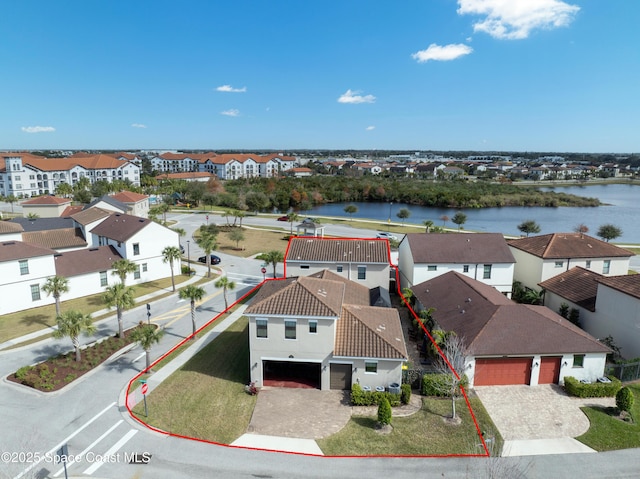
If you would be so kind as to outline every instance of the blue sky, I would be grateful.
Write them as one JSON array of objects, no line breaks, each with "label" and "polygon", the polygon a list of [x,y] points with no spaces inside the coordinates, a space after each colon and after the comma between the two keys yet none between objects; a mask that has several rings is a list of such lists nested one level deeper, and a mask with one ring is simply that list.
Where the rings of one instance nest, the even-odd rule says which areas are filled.
[{"label": "blue sky", "polygon": [[158,0],[54,1],[20,0],[0,3],[0,149],[244,149],[361,149],[640,152],[640,2],[633,0],[431,0],[394,2],[373,0],[169,1]]}]

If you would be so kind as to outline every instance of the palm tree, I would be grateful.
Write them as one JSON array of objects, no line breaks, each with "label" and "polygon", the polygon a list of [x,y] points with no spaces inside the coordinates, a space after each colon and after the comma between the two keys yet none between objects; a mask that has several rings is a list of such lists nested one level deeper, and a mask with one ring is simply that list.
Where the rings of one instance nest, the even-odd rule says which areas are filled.
[{"label": "palm tree", "polygon": [[225,304],[225,312],[228,308],[227,291],[235,289],[236,283],[227,279],[229,278],[225,276],[220,278],[217,282],[214,283],[217,288],[223,288],[223,293]]},{"label": "palm tree", "polygon": [[153,345],[160,342],[160,340],[164,334],[164,331],[153,325],[141,325],[132,331],[130,337],[133,341],[138,343],[146,353],[146,366],[145,370],[149,371],[151,363],[150,360],[150,350]]},{"label": "palm tree", "polygon": [[118,283],[106,288],[106,290],[103,294],[103,300],[109,309],[116,307],[118,326],[118,335],[121,339],[124,335],[124,331],[122,313],[125,310],[131,309],[135,304],[134,289],[131,287],[127,287],[122,283]]},{"label": "palm tree", "polygon": [[170,211],[170,206],[166,203],[162,203],[156,206],[159,213],[163,214],[163,224],[166,224],[166,213]]},{"label": "palm tree", "polygon": [[18,198],[13,194],[11,194],[7,196],[3,199],[7,202],[10,203],[11,208],[11,212],[13,215],[14,211],[14,203],[18,202]]},{"label": "palm tree", "polygon": [[424,232],[429,233],[431,228],[434,226],[434,222],[431,220],[427,220],[423,221],[423,226],[424,224],[426,231]]},{"label": "palm tree", "polygon": [[287,220],[290,224],[290,234],[293,235],[293,223],[299,220],[299,215],[294,212],[290,212],[292,213],[287,214]]},{"label": "palm tree", "polygon": [[55,303],[56,317],[60,316],[60,298],[61,294],[69,292],[68,279],[64,277],[56,275],[47,279],[45,283],[42,287],[42,290],[48,294],[46,295],[51,295],[55,298]]},{"label": "palm tree", "polygon": [[203,233],[196,241],[199,246],[205,253],[206,257],[207,273],[207,277],[211,277],[211,252],[217,247],[216,238],[215,236],[209,233]]},{"label": "palm tree", "polygon": [[175,292],[174,265],[174,261],[179,261],[182,255],[179,248],[174,246],[168,246],[163,249],[162,253],[163,257],[163,263],[169,263],[171,271],[172,291]]},{"label": "palm tree", "polygon": [[264,261],[264,262],[273,266],[273,277],[276,278],[276,268],[278,263],[284,261],[284,255],[281,251],[273,250],[266,253],[262,253],[255,258]]},{"label": "palm tree", "polygon": [[112,275],[119,277],[123,286],[125,285],[126,279],[127,274],[132,273],[136,271],[138,267],[135,263],[127,259],[120,259],[113,262],[112,267]]},{"label": "palm tree", "polygon": [[59,339],[66,337],[70,337],[75,350],[75,358],[76,362],[81,362],[81,353],[79,339],[80,334],[90,335],[95,333],[96,329],[90,314],[85,314],[80,311],[75,310],[71,310],[57,316],[56,320],[58,329],[53,334],[54,338]]},{"label": "palm tree", "polygon": [[189,299],[191,308],[191,315],[193,330],[192,339],[195,339],[196,332],[195,309],[195,302],[200,301],[203,297],[206,291],[202,288],[194,285],[189,285],[179,291],[179,297],[182,299]]},{"label": "palm tree", "polygon": [[56,194],[62,196],[66,198],[70,197],[73,193],[73,189],[71,185],[67,183],[60,183],[56,188]]}]

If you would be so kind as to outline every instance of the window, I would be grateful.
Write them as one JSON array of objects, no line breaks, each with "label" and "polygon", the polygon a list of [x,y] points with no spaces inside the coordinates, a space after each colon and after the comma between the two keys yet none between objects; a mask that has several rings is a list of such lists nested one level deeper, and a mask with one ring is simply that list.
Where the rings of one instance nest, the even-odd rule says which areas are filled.
[{"label": "window", "polygon": [[317,332],[317,321],[313,320],[309,321],[309,333],[312,334],[316,334]]},{"label": "window", "polygon": [[584,361],[585,355],[583,354],[575,354],[573,357],[573,367],[576,368],[580,368],[584,367]]},{"label": "window", "polygon": [[20,273],[21,275],[25,275],[29,274],[28,260],[21,260],[19,261]]},{"label": "window", "polygon": [[338,273],[342,273],[343,271],[343,265],[337,265],[337,271]]},{"label": "window", "polygon": [[591,260],[586,260],[585,266],[587,269],[591,268]]},{"label": "window", "polygon": [[365,373],[373,374],[377,374],[377,362],[375,361],[365,361]]},{"label": "window", "polygon": [[468,273],[469,271],[469,265],[463,265],[463,273]]},{"label": "window", "polygon": [[259,338],[267,338],[268,336],[268,321],[265,319],[257,319],[256,322],[256,337]]},{"label": "window", "polygon": [[133,254],[136,255],[140,255],[140,250],[139,243],[134,243],[133,246]]},{"label": "window", "polygon": [[141,277],[140,267],[139,264],[134,272],[134,279],[140,279]]},{"label": "window", "polygon": [[554,267],[557,268],[562,268],[564,263],[562,262],[564,261],[555,261]]},{"label": "window", "polygon": [[437,271],[437,265],[428,265],[427,268],[428,271]]},{"label": "window", "polygon": [[366,280],[366,266],[358,266],[357,269],[357,279],[360,280]]},{"label": "window", "polygon": [[296,321],[292,320],[285,320],[285,339],[296,339]]},{"label": "window", "polygon": [[38,284],[33,284],[35,285],[30,285],[31,291],[32,301],[37,301],[41,299],[40,290],[40,288]]},{"label": "window", "polygon": [[603,273],[601,274],[609,274],[610,270],[610,260],[604,260],[603,265]]},{"label": "window", "polygon": [[142,271],[147,273],[148,269],[147,263],[143,263],[142,266]]},{"label": "window", "polygon": [[487,265],[485,264],[483,268],[483,279],[490,279],[491,277],[491,273],[492,265]]},{"label": "window", "polygon": [[106,271],[102,271],[99,273],[100,277],[100,285],[101,287],[105,287],[108,286],[107,273]]}]

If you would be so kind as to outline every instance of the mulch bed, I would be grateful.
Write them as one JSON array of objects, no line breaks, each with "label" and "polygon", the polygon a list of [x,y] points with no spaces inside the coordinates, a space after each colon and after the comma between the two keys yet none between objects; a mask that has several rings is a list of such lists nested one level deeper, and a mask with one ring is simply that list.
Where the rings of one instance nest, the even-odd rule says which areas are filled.
[{"label": "mulch bed", "polygon": [[81,362],[75,362],[75,350],[52,357],[34,366],[24,366],[6,378],[10,381],[30,387],[43,392],[50,392],[59,390],[100,365],[116,352],[132,342],[129,338],[131,333],[136,327],[124,331],[124,338],[120,338],[116,335],[105,338],[81,350]]}]

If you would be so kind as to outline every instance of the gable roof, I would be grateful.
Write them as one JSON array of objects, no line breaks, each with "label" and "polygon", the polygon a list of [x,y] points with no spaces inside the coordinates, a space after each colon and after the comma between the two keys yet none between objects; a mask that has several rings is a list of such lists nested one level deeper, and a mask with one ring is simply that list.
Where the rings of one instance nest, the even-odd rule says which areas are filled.
[{"label": "gable roof", "polygon": [[132,208],[126,204],[111,196],[107,195],[103,195],[103,196],[94,200],[86,206],[86,209],[93,207],[101,202],[106,203],[120,210],[124,213],[132,210]]},{"label": "gable roof", "polygon": [[24,231],[24,229],[22,225],[21,224],[8,221],[0,221],[0,234],[11,233],[19,233]]},{"label": "gable roof", "polygon": [[47,248],[55,249],[77,247],[86,247],[87,243],[81,232],[80,228],[65,228],[63,229],[58,229],[41,231],[25,232],[22,235],[22,240],[27,243],[34,244]]},{"label": "gable roof", "polygon": [[510,300],[490,286],[452,271],[413,287],[413,293],[424,306],[436,308],[432,316],[443,330],[456,332],[459,337],[464,338],[466,345],[475,356],[488,356],[609,352],[608,348],[578,327],[546,307],[518,304]]},{"label": "gable roof", "polygon": [[343,302],[347,304],[370,306],[371,295],[370,289],[363,285],[350,280],[345,277],[332,272],[327,269],[324,269],[316,273],[307,276],[312,277],[339,282],[345,285]]},{"label": "gable roof", "polygon": [[57,275],[65,277],[69,277],[92,272],[106,271],[112,269],[113,262],[122,258],[113,246],[99,246],[101,247],[78,250],[63,253],[55,255],[55,266]]},{"label": "gable roof", "polygon": [[381,239],[369,239],[365,240],[340,238],[335,239],[301,237],[303,238],[292,238],[284,262],[322,262],[333,263],[338,262],[377,263],[390,264],[388,241]]},{"label": "gable roof", "polygon": [[149,198],[149,196],[129,191],[122,191],[111,195],[111,197],[122,203],[136,203],[145,200]]},{"label": "gable roof", "polygon": [[147,226],[152,223],[152,220],[130,215],[116,213],[107,217],[92,230],[92,234],[112,239],[123,243]]},{"label": "gable roof", "polygon": [[49,205],[53,206],[57,206],[69,203],[71,203],[71,199],[47,195],[39,196],[38,197],[32,198],[21,203],[22,206],[36,206],[34,205],[43,206]]},{"label": "gable roof", "polygon": [[72,219],[78,223],[84,226],[95,221],[105,218],[114,213],[103,209],[93,206],[95,207],[88,207],[79,212],[72,215]]},{"label": "gable roof", "polygon": [[60,215],[62,217],[69,217],[83,210],[84,206],[85,205],[70,205],[65,208]]},{"label": "gable roof", "polygon": [[493,263],[515,263],[515,260],[502,233],[408,233],[402,241],[407,241],[415,264],[426,263]]},{"label": "gable roof", "polygon": [[584,268],[577,266],[556,276],[539,283],[542,288],[570,301],[575,304],[593,312],[595,309],[598,281],[605,277],[599,274]]},{"label": "gable roof", "polygon": [[509,240],[508,245],[521,250],[538,257],[545,259],[586,258],[617,257],[629,257],[635,255],[632,252],[584,234],[576,233],[554,233],[550,234],[529,237]]},{"label": "gable roof", "polygon": [[103,154],[98,155],[76,156],[65,158],[49,158],[20,155],[15,156],[22,156],[24,166],[28,165],[36,169],[43,171],[50,171],[69,170],[76,166],[80,166],[86,169],[115,169],[130,164],[128,161],[119,160],[112,156]]},{"label": "gable roof", "polygon": [[0,243],[0,262],[32,258],[34,257],[54,255],[56,253],[54,250],[35,245],[30,244],[20,241],[9,241]]},{"label": "gable roof", "polygon": [[617,290],[634,297],[640,299],[640,274],[634,274],[632,275],[625,275],[608,277],[604,276],[598,278],[598,282],[604,285]]}]

